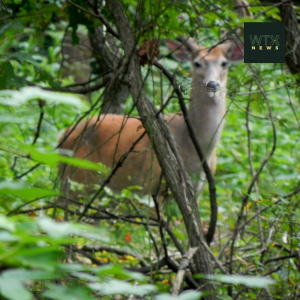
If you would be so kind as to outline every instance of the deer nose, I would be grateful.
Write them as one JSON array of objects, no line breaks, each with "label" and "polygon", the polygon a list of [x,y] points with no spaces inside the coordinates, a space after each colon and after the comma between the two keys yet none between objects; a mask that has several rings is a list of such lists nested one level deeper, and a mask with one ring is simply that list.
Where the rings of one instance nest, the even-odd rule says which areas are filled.
[{"label": "deer nose", "polygon": [[207,92],[211,92],[215,93],[221,89],[221,87],[219,83],[215,81],[209,81],[206,86],[206,90]]}]

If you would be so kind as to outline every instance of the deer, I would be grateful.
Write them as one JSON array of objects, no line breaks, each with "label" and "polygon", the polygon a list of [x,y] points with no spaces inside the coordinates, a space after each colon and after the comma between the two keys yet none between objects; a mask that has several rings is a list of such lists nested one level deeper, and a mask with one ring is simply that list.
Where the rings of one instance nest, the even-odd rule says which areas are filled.
[{"label": "deer", "polygon": [[[212,173],[216,171],[216,154],[215,149],[223,130],[226,107],[226,88],[229,65],[233,62],[240,62],[243,58],[242,47],[232,40],[209,48],[198,45],[194,39],[190,38],[185,39],[181,37],[182,42],[167,39],[166,44],[175,59],[181,62],[189,61],[192,66],[192,78],[191,101],[188,108],[189,117],[195,129],[199,143]],[[112,114],[104,114],[91,118],[65,130],[59,139],[60,149],[72,150],[75,157],[89,160],[95,162],[100,162],[109,168],[113,168],[121,157],[127,152],[141,135],[143,129],[141,121],[136,118]],[[146,133],[140,140],[126,158],[121,167],[117,169],[107,186],[115,192],[119,192],[130,186],[141,186],[137,193],[143,195],[156,192],[160,185],[161,175],[161,168],[153,152],[150,139]],[[193,180],[193,184],[198,196],[205,186],[205,176],[202,165],[191,140],[183,116],[179,114],[164,115],[173,135],[187,171],[191,175],[197,174],[201,180]],[[97,172],[73,167],[69,165],[60,165],[60,173],[65,187],[67,179],[88,185],[100,184],[104,180]]]}]

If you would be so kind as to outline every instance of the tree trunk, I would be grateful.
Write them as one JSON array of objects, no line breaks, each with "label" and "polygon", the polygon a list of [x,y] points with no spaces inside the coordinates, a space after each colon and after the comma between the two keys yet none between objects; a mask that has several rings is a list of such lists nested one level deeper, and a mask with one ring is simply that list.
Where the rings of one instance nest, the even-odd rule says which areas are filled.
[{"label": "tree trunk", "polygon": [[[297,18],[296,13],[290,2],[286,4],[282,0],[283,4],[279,5],[278,7],[280,11],[282,22],[286,23],[285,24],[285,41],[286,39],[285,52],[286,63],[289,69],[292,74],[296,74],[300,73],[300,32]],[[299,86],[300,84],[300,79],[295,80]],[[273,3],[279,3],[279,1],[273,1]]]},{"label": "tree trunk", "polygon": [[[190,180],[188,177],[179,154],[172,135],[162,115],[157,113],[152,103],[147,97],[143,88],[143,79],[140,70],[139,60],[136,51],[136,46],[134,37],[122,6],[119,0],[109,0],[107,4],[118,30],[119,35],[125,52],[125,64],[128,68],[128,74],[130,74],[130,91],[134,100],[143,124],[152,142],[158,160],[163,171],[164,176],[182,213],[187,230],[190,247],[200,247],[194,257],[194,261],[196,272],[200,274],[213,274],[213,269],[209,254],[203,245],[206,243],[198,210],[198,206],[194,196],[193,188]],[[215,287],[208,279],[202,278],[199,280],[201,287],[201,291],[210,292],[210,295],[205,296],[205,299],[213,300],[217,299],[215,294]]]},{"label": "tree trunk", "polygon": [[102,29],[103,28],[99,27],[96,30],[95,34],[89,34],[90,42],[92,46],[94,56],[103,74],[110,72],[106,75],[104,75],[103,79],[107,84],[104,92],[103,99],[103,103],[101,113],[123,114],[123,105],[126,99],[129,95],[129,89],[122,79],[117,71],[120,64],[120,56],[118,52],[118,48],[114,44],[114,42],[108,32],[105,36]]}]

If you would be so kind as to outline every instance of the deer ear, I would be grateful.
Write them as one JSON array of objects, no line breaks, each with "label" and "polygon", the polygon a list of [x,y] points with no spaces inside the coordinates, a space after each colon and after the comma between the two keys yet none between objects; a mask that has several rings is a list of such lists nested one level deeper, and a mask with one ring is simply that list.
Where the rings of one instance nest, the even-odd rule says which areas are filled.
[{"label": "deer ear", "polygon": [[243,50],[244,52],[244,47],[243,43],[239,43],[238,46],[234,41],[230,41],[222,45],[222,47],[228,60],[232,61],[233,62],[242,62],[244,59]]},{"label": "deer ear", "polygon": [[173,40],[166,40],[166,46],[170,49],[168,50],[173,51],[172,56],[172,57],[178,61],[182,62],[186,62],[190,60],[190,53],[186,47],[181,43],[177,41]]},{"label": "deer ear", "polygon": [[244,44],[240,43],[239,46],[235,44],[235,45],[232,50],[231,50],[229,59],[234,62],[240,62],[244,60],[244,53],[243,55],[244,49]]}]

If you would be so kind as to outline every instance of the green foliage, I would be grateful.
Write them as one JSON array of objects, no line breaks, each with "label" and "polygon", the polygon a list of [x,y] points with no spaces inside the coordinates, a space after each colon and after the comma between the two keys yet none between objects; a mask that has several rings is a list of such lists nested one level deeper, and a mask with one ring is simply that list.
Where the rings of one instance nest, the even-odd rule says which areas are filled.
[{"label": "green foliage", "polygon": [[218,280],[225,283],[234,284],[243,284],[246,286],[251,287],[264,288],[268,288],[268,285],[276,283],[274,282],[275,281],[270,279],[254,276],[246,276],[226,275],[216,275],[218,276],[210,275],[205,276],[210,279],[213,279]]},{"label": "green foliage", "polygon": [[[182,292],[176,299],[183,300],[198,300],[200,296],[201,298],[201,294],[200,292],[192,291],[184,291],[186,292]],[[156,297],[155,296],[155,300],[171,300],[175,298],[167,294],[163,294]]]},{"label": "green foliage", "polygon": [[[129,283],[114,279],[108,280],[110,276],[117,276],[120,278],[133,279],[136,281],[144,281],[144,276],[130,272],[112,266],[100,267],[86,267],[82,265],[70,264],[62,263],[60,259],[64,254],[62,247],[72,243],[75,236],[79,236],[89,239],[105,241],[106,239],[95,232],[95,229],[86,225],[78,225],[67,223],[58,223],[47,218],[43,218],[28,220],[8,219],[2,215],[0,217],[0,242],[1,246],[0,251],[1,272],[0,279],[0,294],[7,299],[13,300],[20,299],[32,299],[33,296],[32,289],[46,298],[55,299],[96,299],[98,292],[103,295],[112,294],[120,294],[133,293],[139,295],[145,295],[156,289],[151,285],[141,285],[137,287],[132,292],[133,286]],[[81,280],[85,280],[89,283],[84,286],[79,285]],[[56,283],[50,283],[49,280],[53,281],[55,279]],[[35,283],[38,279],[40,286]],[[30,282],[31,289],[27,288]]]},{"label": "green foliage", "polygon": [[[99,72],[98,53],[92,46],[81,43],[82,33],[94,34],[97,27],[103,25],[85,0],[73,0],[77,7],[61,1],[23,0],[5,0],[5,4],[11,11],[11,16],[1,9],[0,44],[0,233],[0,294],[3,299],[112,299],[113,295],[135,295],[160,300],[174,299],[169,294],[176,275],[175,270],[152,268],[152,264],[158,262],[165,256],[164,245],[170,258],[180,263],[178,247],[162,227],[163,237],[147,206],[154,207],[152,196],[139,198],[141,187],[131,186],[117,194],[106,188],[92,204],[86,217],[77,222],[93,194],[86,195],[83,188],[77,183],[78,198],[65,209],[57,178],[57,166],[62,163],[76,167],[96,171],[101,178],[107,178],[111,171],[102,164],[72,157],[72,152],[57,152],[58,137],[64,129],[82,119],[99,113],[106,90],[102,87],[81,97],[71,92],[103,82]],[[226,122],[221,141],[217,149],[218,158],[216,180],[219,211],[217,232],[211,250],[227,271],[231,263],[232,276],[218,274],[208,277],[216,283],[219,299],[233,299],[226,294],[230,288],[244,299],[267,299],[265,288],[275,299],[298,299],[299,295],[299,195],[295,190],[299,184],[300,157],[299,146],[299,108],[300,92],[295,83],[300,75],[292,75],[279,64],[252,64],[255,74],[244,63],[230,67],[227,90],[228,96]],[[154,37],[160,38],[161,63],[171,72],[176,74],[176,79],[188,103],[191,86],[189,63],[180,64],[172,59],[163,39],[173,39],[182,34],[193,37],[204,46],[209,47],[219,42],[219,28],[234,29],[253,19],[246,17],[240,18],[233,11],[232,3],[224,0],[214,1],[141,1],[123,0],[123,5],[138,43]],[[181,110],[167,79],[153,66],[141,67],[145,82],[145,91],[159,110],[163,102],[171,99],[163,113],[176,113]],[[95,67],[87,77],[90,84],[78,84],[75,77],[85,72],[80,58],[73,64],[77,70],[65,76],[63,62],[68,58],[62,51],[63,40],[70,27],[70,45],[82,47],[85,54],[94,53],[86,65]],[[187,250],[187,235],[177,207],[172,203],[165,208],[166,222],[182,247]],[[251,6],[250,11],[257,15],[256,21],[281,21],[279,9],[270,6]],[[210,219],[209,195],[206,189],[200,200],[199,210],[205,230]],[[273,124],[276,130],[276,151],[269,159],[249,194],[249,186],[274,144]],[[201,292],[185,291],[176,299],[198,299],[204,296]],[[125,111],[133,115],[139,115],[130,96],[126,100]],[[99,10],[115,31],[117,31],[106,5]],[[242,221],[233,248],[231,237],[240,214]],[[140,269],[151,265],[147,276],[129,271],[133,268]],[[271,111],[259,89],[265,89]],[[198,174],[190,174],[194,180],[199,180]],[[115,44],[122,55],[120,42]],[[254,77],[258,79],[260,86],[255,85]],[[104,65],[105,71],[110,70],[111,66]],[[93,188],[99,191],[100,183]],[[247,1],[255,5],[258,1]],[[247,203],[241,204],[247,196]]]}]

